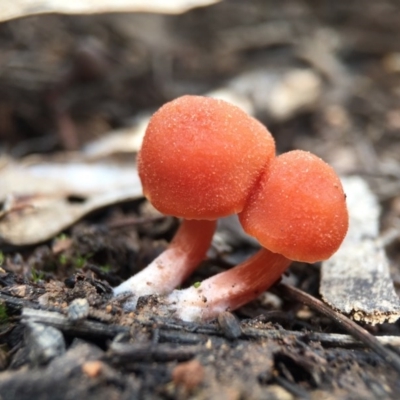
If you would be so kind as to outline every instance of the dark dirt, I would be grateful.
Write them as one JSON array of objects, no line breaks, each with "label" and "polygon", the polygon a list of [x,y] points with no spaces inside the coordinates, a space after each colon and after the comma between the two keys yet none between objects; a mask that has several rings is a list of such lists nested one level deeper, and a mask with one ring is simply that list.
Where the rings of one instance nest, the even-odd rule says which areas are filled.
[{"label": "dark dirt", "polygon": [[[15,157],[75,149],[112,129],[129,125],[135,116],[183,93],[201,93],[214,89],[247,70],[257,67],[278,70],[301,66],[311,67],[323,80],[323,97],[317,105],[282,122],[261,109],[256,116],[267,125],[276,138],[279,152],[295,148],[311,150],[333,164],[343,174],[358,173],[367,179],[383,206],[382,232],[400,225],[400,4],[394,0],[374,2],[284,1],[278,6],[273,0],[229,1],[176,16],[146,14],[82,16],[43,15],[0,24],[0,150]],[[369,347],[340,338],[333,342],[320,335],[346,334],[334,321],[289,298],[283,298],[277,289],[275,301],[263,297],[235,312],[235,319],[229,314],[207,324],[189,324],[150,313],[153,299],[143,299],[146,312],[126,313],[112,295],[110,289],[140,269],[164,249],[176,229],[178,221],[168,218],[154,218],[144,213],[143,200],[98,211],[50,242],[27,248],[1,249],[0,268],[0,399],[216,399],[398,399],[400,395],[399,373]],[[290,268],[298,287],[318,298],[319,266],[296,264]],[[185,284],[191,284],[230,266],[217,251]],[[400,281],[400,242],[398,236],[388,248],[396,290]],[[400,323],[365,328],[374,335],[400,335]],[[238,239],[229,256],[231,261],[255,250],[247,243]],[[74,320],[68,312],[76,299],[87,299]],[[398,347],[390,350],[400,355]]]}]

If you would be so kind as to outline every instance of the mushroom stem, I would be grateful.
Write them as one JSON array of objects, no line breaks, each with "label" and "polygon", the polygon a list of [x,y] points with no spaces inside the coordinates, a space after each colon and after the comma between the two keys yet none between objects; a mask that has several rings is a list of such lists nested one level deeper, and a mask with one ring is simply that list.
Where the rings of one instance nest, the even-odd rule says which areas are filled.
[{"label": "mushroom stem", "polygon": [[173,239],[166,250],[141,271],[124,282],[114,289],[114,294],[117,295],[127,292],[133,293],[133,297],[129,300],[129,306],[132,308],[136,307],[137,299],[141,296],[155,294],[168,294],[183,282],[193,271],[204,258],[209,247],[216,228],[216,220],[188,220],[184,219]]},{"label": "mushroom stem", "polygon": [[203,320],[211,319],[216,317],[222,312],[228,310],[234,310],[243,305],[256,298],[264,291],[273,285],[280,277],[292,261],[280,254],[272,252],[264,248],[244,262],[228,270],[204,280],[198,288],[192,287],[182,290],[176,290],[166,297],[167,308],[174,310],[179,318],[186,321]]}]

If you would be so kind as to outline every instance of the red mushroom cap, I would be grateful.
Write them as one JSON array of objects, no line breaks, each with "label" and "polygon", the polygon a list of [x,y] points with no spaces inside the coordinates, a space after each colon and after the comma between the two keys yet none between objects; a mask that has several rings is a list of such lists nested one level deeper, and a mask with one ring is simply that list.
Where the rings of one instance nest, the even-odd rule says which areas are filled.
[{"label": "red mushroom cap", "polygon": [[158,210],[165,214],[191,219],[213,219],[240,212],[243,208],[251,188],[274,157],[275,151],[274,141],[268,130],[259,122],[237,107],[224,101],[200,96],[183,96],[164,105],[153,115],[149,123],[139,155],[138,166],[144,194]]},{"label": "red mushroom cap", "polygon": [[322,160],[313,154],[303,151],[291,151],[278,157],[271,163],[269,171],[265,174],[254,191],[239,218],[245,231],[256,238],[266,248],[275,253],[279,253],[291,260],[310,262],[315,262],[329,258],[338,248],[343,240],[348,228],[348,215],[344,193],[340,180],[332,168]]}]

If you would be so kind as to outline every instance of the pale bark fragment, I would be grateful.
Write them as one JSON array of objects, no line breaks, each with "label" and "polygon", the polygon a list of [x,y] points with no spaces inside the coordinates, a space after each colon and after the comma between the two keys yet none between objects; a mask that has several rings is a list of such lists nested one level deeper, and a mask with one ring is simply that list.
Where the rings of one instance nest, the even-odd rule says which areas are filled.
[{"label": "pale bark fragment", "polygon": [[328,260],[322,263],[320,291],[323,300],[331,306],[341,312],[350,316],[355,320],[365,322],[373,325],[385,322],[395,322],[400,316],[400,301],[395,292],[389,269],[389,263],[382,243],[379,238],[379,220],[380,208],[376,198],[364,180],[358,177],[342,178],[350,216],[349,231],[340,249]]}]

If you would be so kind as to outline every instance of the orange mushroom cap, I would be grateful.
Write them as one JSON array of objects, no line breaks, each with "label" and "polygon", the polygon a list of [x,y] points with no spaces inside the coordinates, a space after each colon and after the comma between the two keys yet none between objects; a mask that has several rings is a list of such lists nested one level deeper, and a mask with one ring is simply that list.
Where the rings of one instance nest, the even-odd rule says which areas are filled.
[{"label": "orange mushroom cap", "polygon": [[332,168],[322,160],[313,154],[299,150],[286,153],[278,157],[271,163],[269,171],[265,174],[254,191],[239,218],[245,231],[258,239],[261,245],[273,252],[281,254],[291,260],[310,262],[315,262],[329,258],[339,247],[345,237],[348,227],[348,215],[344,193],[340,180]]},{"label": "orange mushroom cap", "polygon": [[189,219],[213,219],[240,212],[243,208],[251,188],[274,157],[275,151],[274,141],[268,130],[259,122],[234,105],[221,100],[198,96],[183,96],[164,105],[152,116],[144,138],[138,161],[138,168],[145,195],[157,209],[163,213]]}]

